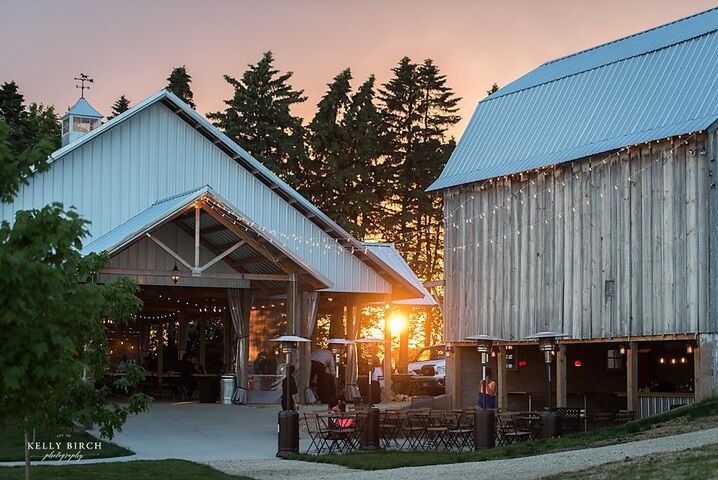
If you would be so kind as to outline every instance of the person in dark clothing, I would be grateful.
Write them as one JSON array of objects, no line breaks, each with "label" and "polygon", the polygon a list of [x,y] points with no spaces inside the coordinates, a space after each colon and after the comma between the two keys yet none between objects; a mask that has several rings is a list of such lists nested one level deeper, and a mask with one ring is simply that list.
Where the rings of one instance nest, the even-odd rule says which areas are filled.
[{"label": "person in dark clothing", "polygon": [[192,375],[196,373],[196,367],[192,360],[190,354],[185,352],[179,364],[178,369],[180,376],[180,384],[182,388],[180,395],[182,397],[186,397],[187,400],[191,400],[196,386],[196,381]]},{"label": "person in dark clothing", "polygon": [[287,366],[287,373],[285,378],[282,382],[282,392],[281,401],[283,410],[295,410],[295,404],[293,395],[298,393],[298,388],[294,377],[295,367],[291,364]]}]

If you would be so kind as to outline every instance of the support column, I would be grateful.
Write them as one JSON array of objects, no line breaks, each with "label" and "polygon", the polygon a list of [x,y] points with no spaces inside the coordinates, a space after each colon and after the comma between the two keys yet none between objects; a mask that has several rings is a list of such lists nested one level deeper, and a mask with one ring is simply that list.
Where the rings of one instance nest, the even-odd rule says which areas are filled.
[{"label": "support column", "polygon": [[[350,296],[347,305],[346,314],[347,338],[354,341],[357,337],[360,328],[360,320],[356,303],[356,299],[352,296]],[[347,358],[345,381],[346,386],[357,385],[358,369],[357,346],[354,344],[349,347]]]},{"label": "support column", "polygon": [[[300,402],[306,405],[306,391],[309,387],[311,371],[311,353],[312,345],[310,341],[309,343],[304,343],[299,346],[299,355],[298,362],[300,375],[298,384],[300,392]],[[308,292],[302,292],[300,296],[300,301],[299,318],[301,331],[304,337],[311,339],[308,333],[307,318],[309,310],[309,297]]]},{"label": "support column", "polygon": [[461,367],[462,347],[454,347],[454,350],[450,357],[447,358],[446,375],[446,391],[451,394],[452,404],[453,409],[463,409],[461,377]]},{"label": "support column", "polygon": [[556,406],[560,408],[567,406],[567,383],[566,360],[566,345],[560,344],[556,356]]},{"label": "support column", "polygon": [[384,386],[381,397],[383,402],[390,402],[393,398],[392,371],[392,335],[389,314],[390,316],[390,312],[385,310],[384,333],[384,359],[383,366]]},{"label": "support column", "polygon": [[240,377],[238,386],[247,390],[249,381],[249,330],[252,301],[251,290],[244,288],[241,292],[241,300],[240,304],[243,336],[238,338],[237,345],[237,351]]},{"label": "support column", "polygon": [[401,329],[399,341],[399,355],[398,370],[400,374],[408,374],[408,365],[409,361],[408,358],[409,336],[409,318],[407,312],[402,309],[398,309],[399,313],[406,318],[406,322]]},{"label": "support column", "polygon": [[502,410],[508,410],[508,394],[507,381],[506,358],[506,347],[499,347],[497,359],[497,371],[498,404],[498,408]]},{"label": "support column", "polygon": [[163,364],[164,330],[164,324],[159,322],[157,329],[157,352],[158,356],[157,361],[157,369],[159,375],[163,372]]},{"label": "support column", "polygon": [[224,370],[227,374],[232,372],[232,340],[233,326],[228,311],[225,311],[223,315],[223,354]]},{"label": "support column", "polygon": [[693,352],[694,370],[694,379],[695,401],[701,401],[718,395],[718,335],[714,334],[701,334],[698,338]]},{"label": "support column", "polygon": [[199,349],[199,361],[205,371],[206,369],[206,319],[200,319],[199,340],[200,344]]},{"label": "support column", "polygon": [[636,417],[638,414],[638,347],[636,342],[630,342],[629,345],[626,356],[626,375],[627,409],[635,413]]}]

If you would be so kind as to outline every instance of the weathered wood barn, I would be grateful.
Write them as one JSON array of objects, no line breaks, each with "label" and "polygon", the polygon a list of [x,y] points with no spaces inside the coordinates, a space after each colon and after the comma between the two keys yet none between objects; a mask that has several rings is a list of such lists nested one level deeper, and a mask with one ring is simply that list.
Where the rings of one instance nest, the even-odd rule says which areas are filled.
[{"label": "weathered wood barn", "polygon": [[560,406],[584,406],[595,412],[627,409],[643,416],[718,393],[718,194],[716,183],[718,96],[718,8],[545,63],[481,101],[449,162],[430,190],[443,192],[445,215],[445,340],[455,347],[447,367],[447,384],[456,405],[473,403],[478,394],[479,356],[465,337],[484,333],[506,339],[491,361],[499,386],[499,406],[509,408],[541,407],[547,403],[543,359],[536,345],[523,339],[534,332],[553,331],[567,334],[556,355],[556,404]]},{"label": "weathered wood barn", "polygon": [[[267,385],[277,385],[273,378],[252,378],[252,373],[280,375],[275,366],[268,372],[258,372],[254,364],[273,356],[277,347],[268,340],[285,333],[312,338],[318,314],[330,315],[334,334],[354,339],[359,331],[362,305],[424,297],[426,292],[414,274],[399,270],[401,262],[376,255],[374,247],[358,241],[175,95],[164,89],[102,125],[102,116],[83,98],[63,116],[63,147],[52,154],[50,169],[29,179],[12,204],[0,204],[0,219],[12,222],[16,212],[58,202],[75,209],[92,223],[82,253],[109,252],[110,262],[97,279],[106,282],[124,275],[135,279],[141,286],[140,296],[145,306],[131,332],[119,332],[113,355],[144,363],[149,345],[155,344],[157,359],[152,367],[161,382],[163,371],[173,368],[167,355],[169,326],[178,325],[175,360],[187,350],[188,324],[199,327],[200,351],[192,352],[205,365],[205,337],[213,321],[224,334],[223,370],[236,363],[239,386],[250,391],[243,401]],[[309,353],[302,350],[300,380],[306,386],[308,379]],[[357,367],[353,350],[348,381],[355,383]]]}]

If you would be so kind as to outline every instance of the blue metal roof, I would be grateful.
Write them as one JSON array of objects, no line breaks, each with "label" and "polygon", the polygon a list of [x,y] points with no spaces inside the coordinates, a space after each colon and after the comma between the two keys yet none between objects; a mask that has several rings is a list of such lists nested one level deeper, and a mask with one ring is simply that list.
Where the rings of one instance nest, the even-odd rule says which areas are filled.
[{"label": "blue metal roof", "polygon": [[631,145],[706,129],[718,119],[718,8],[708,11],[547,63],[513,82],[480,102],[455,150],[441,175],[427,190],[432,191],[565,162]]},{"label": "blue metal roof", "polygon": [[413,306],[422,306],[429,307],[438,306],[438,304],[411,268],[392,243],[386,243],[364,242],[365,246],[398,274],[408,281],[418,290],[424,295],[417,298],[391,301],[393,304]]},{"label": "blue metal roof", "polygon": [[101,118],[104,116],[96,110],[84,97],[81,97],[69,111],[65,115],[85,116],[88,117]]}]

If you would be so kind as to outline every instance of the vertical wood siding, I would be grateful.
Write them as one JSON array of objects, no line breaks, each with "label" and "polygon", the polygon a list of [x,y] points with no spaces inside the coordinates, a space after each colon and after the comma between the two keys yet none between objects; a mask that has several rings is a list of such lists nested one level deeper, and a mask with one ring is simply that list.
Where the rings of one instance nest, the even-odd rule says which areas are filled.
[{"label": "vertical wood siding", "polygon": [[76,208],[83,216],[91,221],[90,230],[93,236],[101,235],[148,207],[155,201],[208,184],[232,204],[263,226],[334,283],[332,291],[391,293],[391,285],[376,272],[345,250],[337,250],[335,241],[317,226],[162,104],[156,104],[111,129],[53,163],[49,171],[31,178],[28,185],[22,187],[14,203],[0,206],[0,219],[11,221],[17,210],[41,207],[50,202],[57,201]]},{"label": "vertical wood siding", "polygon": [[446,283],[445,312],[446,340],[459,341],[470,335],[489,334],[516,340],[538,331],[559,330],[575,338],[609,338],[618,336],[708,332],[715,331],[716,285],[718,262],[710,239],[717,239],[714,176],[716,133],[691,135],[688,145],[664,140],[617,153],[599,155],[540,171],[449,189],[444,196],[446,220],[445,259]]}]

